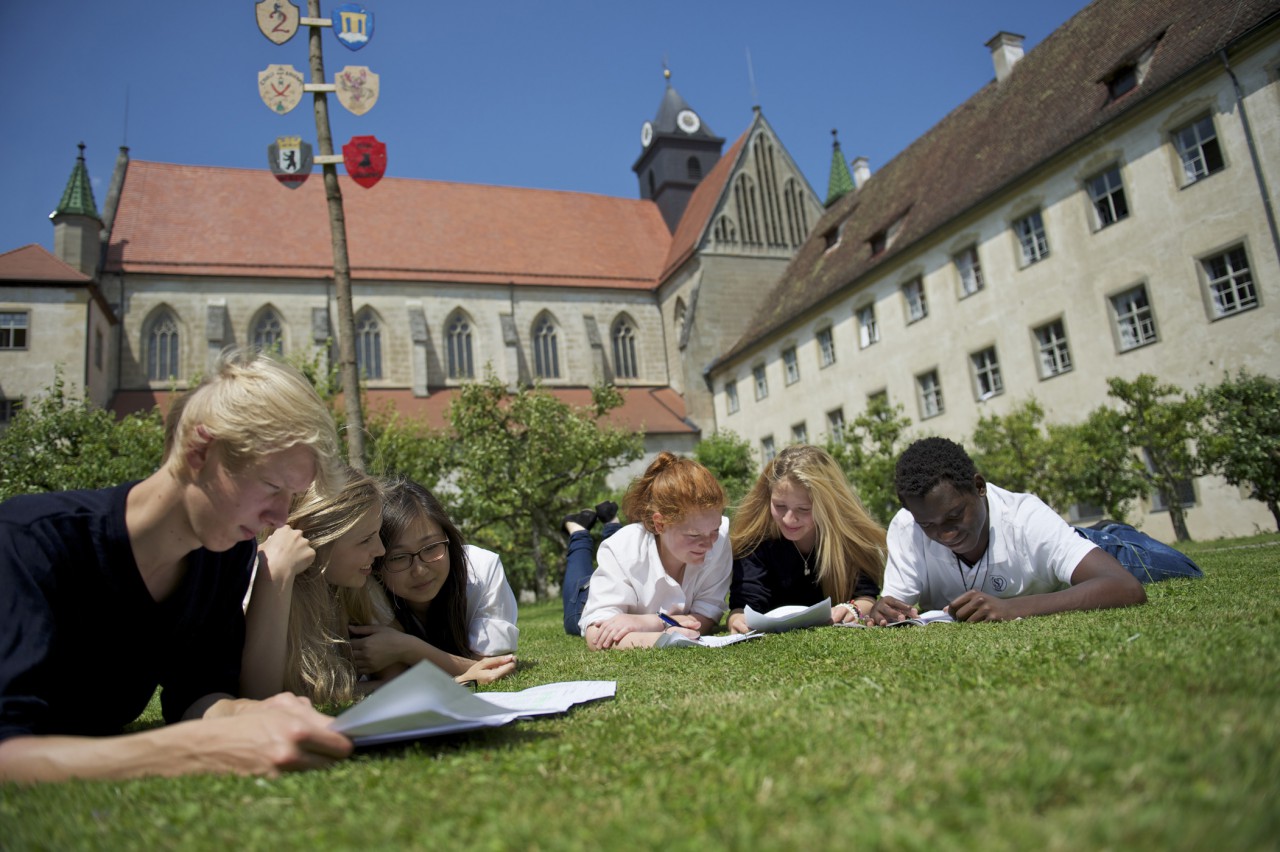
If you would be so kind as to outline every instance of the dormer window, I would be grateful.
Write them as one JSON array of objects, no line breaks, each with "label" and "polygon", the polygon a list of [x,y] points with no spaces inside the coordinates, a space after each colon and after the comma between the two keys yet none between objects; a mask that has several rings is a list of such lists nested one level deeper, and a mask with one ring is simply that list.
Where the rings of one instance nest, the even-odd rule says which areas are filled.
[{"label": "dormer window", "polygon": [[1107,81],[1106,80],[1110,99],[1115,100],[1138,86],[1138,73],[1136,64],[1128,64],[1118,69]]},{"label": "dormer window", "polygon": [[824,250],[829,250],[835,247],[839,242],[840,235],[838,227],[834,227],[823,233],[824,245]]},{"label": "dormer window", "polygon": [[873,257],[878,255],[886,250],[888,242],[887,235],[887,231],[880,231],[873,235],[869,241],[870,250]]}]

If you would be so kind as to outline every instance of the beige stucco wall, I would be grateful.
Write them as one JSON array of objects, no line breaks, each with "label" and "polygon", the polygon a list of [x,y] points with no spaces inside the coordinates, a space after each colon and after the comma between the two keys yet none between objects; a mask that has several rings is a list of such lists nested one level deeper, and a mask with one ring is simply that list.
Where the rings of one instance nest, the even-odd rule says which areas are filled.
[{"label": "beige stucco wall", "polygon": [[0,312],[28,312],[27,346],[23,349],[0,349],[0,395],[7,399],[30,398],[39,395],[53,383],[56,371],[60,371],[69,395],[79,397],[85,391],[85,343],[88,291],[84,288],[4,286],[0,291]]},{"label": "beige stucco wall", "polygon": [[[1105,379],[1147,373],[1189,389],[1240,369],[1280,375],[1280,269],[1230,80],[1218,67],[1192,78],[1182,87],[1045,166],[1016,187],[969,213],[834,301],[805,313],[767,342],[718,369],[714,377],[717,425],[738,432],[759,448],[762,438],[773,435],[777,449],[787,445],[793,424],[806,422],[810,440],[822,440],[828,411],[841,405],[848,421],[864,408],[867,395],[883,390],[915,421],[913,432],[967,439],[980,415],[1006,413],[1032,395],[1042,403],[1049,422],[1074,422],[1107,401]],[[1232,59],[1247,94],[1247,108],[1274,205],[1280,158],[1280,86],[1275,81],[1280,52],[1274,43],[1262,51]],[[1198,503],[1187,515],[1193,537],[1246,534],[1274,526],[1266,508],[1212,477],[1196,482]],[[1200,259],[1238,244],[1246,248],[1260,307],[1219,319],[1211,318]],[[1211,112],[1226,164],[1222,171],[1184,188],[1168,133],[1206,111]],[[1137,284],[1146,285],[1157,323],[1158,342],[1119,353],[1108,297]],[[1119,162],[1131,215],[1096,232],[1084,180],[1115,161]],[[1064,322],[1074,364],[1072,371],[1041,379],[1032,329],[1056,318]],[[1041,209],[1051,251],[1047,258],[1023,269],[1011,222],[1033,209]],[[1005,391],[983,403],[977,400],[968,355],[993,344],[997,349]],[[976,242],[987,286],[977,294],[962,299],[952,254]],[[943,389],[945,413],[922,420],[915,376],[936,368]],[[929,316],[909,325],[900,286],[922,275],[929,306]],[[859,350],[856,310],[874,301],[881,342]],[[820,370],[816,332],[831,324],[838,362]],[[785,384],[781,352],[796,345],[801,381]],[[1141,523],[1155,535],[1172,537],[1166,513],[1146,514]],[[770,396],[755,401],[751,371],[758,364],[765,365]],[[729,415],[723,386],[736,378],[741,410]]]}]

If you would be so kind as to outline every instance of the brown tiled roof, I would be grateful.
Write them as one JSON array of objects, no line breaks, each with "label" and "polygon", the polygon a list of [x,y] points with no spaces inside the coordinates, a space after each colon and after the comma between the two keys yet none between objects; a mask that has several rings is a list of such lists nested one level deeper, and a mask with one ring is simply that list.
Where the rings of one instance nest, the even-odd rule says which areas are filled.
[{"label": "brown tiled roof", "polygon": [[41,246],[36,244],[31,244],[0,254],[0,280],[13,281],[36,284],[43,283],[84,285],[92,282],[93,279],[53,255]]},{"label": "brown tiled roof", "polygon": [[[389,178],[366,190],[340,175],[353,279],[515,284],[648,289],[656,286],[671,239],[657,206],[649,201],[568,192]],[[332,275],[332,250],[322,174],[318,168],[301,188],[287,190],[266,171],[132,161],[129,165],[114,223],[106,268],[112,272],[232,276],[327,277]]]},{"label": "brown tiled roof", "polygon": [[[1026,54],[1003,82],[992,81],[878,171],[860,190],[845,195],[828,210],[797,254],[756,321],[722,361],[731,358],[796,318],[804,309],[857,284],[887,260],[899,255],[940,227],[1006,187],[1099,128],[1135,108],[1204,62],[1218,63],[1217,51],[1279,13],[1280,0],[1096,0]],[[1105,80],[1154,43],[1155,49],[1146,78],[1139,87],[1110,102]],[[869,238],[890,226],[905,210],[901,230],[889,248],[872,258]],[[838,246],[826,252],[824,234],[845,221]]]},{"label": "brown tiled roof", "polygon": [[[606,424],[631,431],[643,431],[649,434],[690,434],[698,431],[685,420],[686,412],[683,398],[669,387],[622,388],[623,404],[605,417]],[[424,421],[434,428],[447,425],[447,411],[458,392],[453,388],[434,392],[426,397],[416,396],[408,389],[383,390],[373,389],[367,392],[366,412],[373,412],[391,405],[403,417]],[[171,393],[167,391],[134,390],[117,392],[110,407],[118,417],[158,407],[167,412]],[[592,404],[590,388],[557,388],[548,390],[560,400],[572,406],[584,407]]]},{"label": "brown tiled roof", "polygon": [[735,166],[745,142],[751,131],[750,126],[732,145],[695,189],[674,233],[660,279],[664,280],[694,253],[719,202],[729,177]]}]

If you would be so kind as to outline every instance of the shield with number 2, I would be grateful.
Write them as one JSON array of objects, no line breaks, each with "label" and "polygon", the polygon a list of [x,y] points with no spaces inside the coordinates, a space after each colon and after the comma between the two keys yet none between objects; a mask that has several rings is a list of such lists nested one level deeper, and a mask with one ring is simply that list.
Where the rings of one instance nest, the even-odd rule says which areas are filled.
[{"label": "shield with number 2", "polygon": [[298,30],[300,18],[300,9],[288,0],[259,0],[255,7],[257,22],[262,33],[275,44],[280,45],[288,41]]},{"label": "shield with number 2", "polygon": [[371,187],[378,182],[385,173],[387,161],[386,145],[372,136],[356,136],[343,146],[344,164],[348,174],[357,184],[367,188]]}]

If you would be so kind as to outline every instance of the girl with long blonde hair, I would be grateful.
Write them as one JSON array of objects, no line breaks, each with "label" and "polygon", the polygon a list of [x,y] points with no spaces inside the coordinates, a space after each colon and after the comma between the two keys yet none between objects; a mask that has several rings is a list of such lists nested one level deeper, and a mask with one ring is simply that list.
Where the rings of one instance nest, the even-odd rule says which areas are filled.
[{"label": "girl with long blonde hair", "polygon": [[863,621],[878,597],[886,556],[886,531],[869,516],[837,463],[827,452],[810,444],[787,447],[767,464],[735,513],[732,539],[734,558],[730,598],[729,629],[737,634],[747,632],[744,607],[763,612],[785,605],[811,605],[828,597],[833,603],[832,622]]},{"label": "girl with long blonde hair", "polygon": [[312,489],[295,501],[286,526],[276,529],[260,548],[260,558],[246,613],[246,632],[241,679],[242,692],[248,697],[260,697],[284,690],[308,697],[315,704],[347,703],[369,687],[361,684],[350,643],[349,626],[376,622],[368,581],[375,561],[385,552],[379,536],[383,497],[378,481],[348,467],[345,484],[336,495],[327,497]]}]

